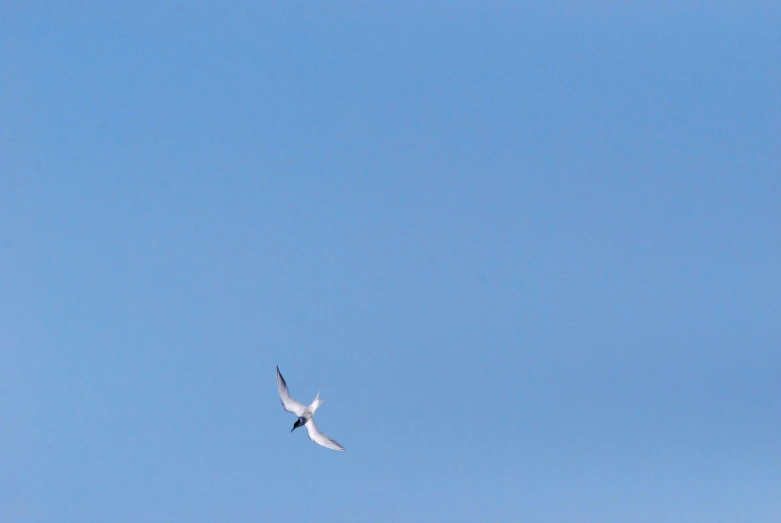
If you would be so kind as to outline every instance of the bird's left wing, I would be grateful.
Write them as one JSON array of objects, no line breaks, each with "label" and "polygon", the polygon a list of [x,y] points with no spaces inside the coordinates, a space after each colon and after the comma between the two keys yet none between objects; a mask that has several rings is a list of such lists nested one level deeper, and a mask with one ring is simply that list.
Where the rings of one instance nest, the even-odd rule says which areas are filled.
[{"label": "bird's left wing", "polygon": [[312,441],[320,445],[333,450],[341,451],[346,450],[340,444],[326,435],[320,432],[313,418],[310,418],[305,425],[309,436]]},{"label": "bird's left wing", "polygon": [[278,388],[282,405],[285,410],[296,415],[296,416],[301,417],[306,408],[306,407],[292,398],[289,393],[286,383],[277,366],[276,372]]}]

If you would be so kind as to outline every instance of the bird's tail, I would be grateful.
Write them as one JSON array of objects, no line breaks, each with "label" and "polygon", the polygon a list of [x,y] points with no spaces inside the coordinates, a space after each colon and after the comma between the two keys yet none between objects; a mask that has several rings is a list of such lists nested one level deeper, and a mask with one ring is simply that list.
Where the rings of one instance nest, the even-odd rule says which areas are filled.
[{"label": "bird's tail", "polygon": [[319,390],[316,396],[316,397],[312,403],[309,407],[309,409],[314,415],[314,413],[324,401],[323,399],[320,399],[320,392]]}]

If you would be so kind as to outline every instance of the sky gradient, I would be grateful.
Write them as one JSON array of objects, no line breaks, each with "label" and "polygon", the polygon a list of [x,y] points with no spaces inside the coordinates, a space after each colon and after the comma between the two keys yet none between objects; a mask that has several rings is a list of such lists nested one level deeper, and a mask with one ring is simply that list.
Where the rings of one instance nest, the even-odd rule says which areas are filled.
[{"label": "sky gradient", "polygon": [[[302,2],[9,2],[0,7],[0,519],[14,523],[268,522],[778,522],[781,518],[781,12],[776,2],[592,2],[423,2],[309,4]],[[295,398],[308,404],[322,388],[318,426],[348,449],[341,454],[313,445],[279,404],[274,365],[279,365]]]}]

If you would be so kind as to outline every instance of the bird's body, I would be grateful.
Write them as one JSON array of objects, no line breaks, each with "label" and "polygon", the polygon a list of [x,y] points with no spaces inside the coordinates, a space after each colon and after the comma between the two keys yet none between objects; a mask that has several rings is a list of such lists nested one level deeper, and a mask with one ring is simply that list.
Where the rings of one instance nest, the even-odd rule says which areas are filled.
[{"label": "bird's body", "polygon": [[314,414],[324,400],[320,399],[320,391],[309,406],[305,406],[292,398],[288,391],[287,385],[277,366],[276,372],[278,388],[282,405],[285,410],[297,416],[297,420],[294,425],[292,431],[301,426],[306,427],[309,436],[312,441],[327,448],[341,451],[346,450],[340,444],[326,435],[320,432],[313,418]]}]

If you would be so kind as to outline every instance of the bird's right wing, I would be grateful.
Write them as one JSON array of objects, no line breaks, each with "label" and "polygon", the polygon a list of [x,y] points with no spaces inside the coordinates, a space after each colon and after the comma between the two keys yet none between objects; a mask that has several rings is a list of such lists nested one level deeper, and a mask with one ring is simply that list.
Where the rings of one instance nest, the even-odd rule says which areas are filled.
[{"label": "bird's right wing", "polygon": [[341,451],[346,450],[340,444],[326,435],[320,432],[313,418],[310,418],[305,425],[309,436],[312,441],[320,445],[333,450]]},{"label": "bird's right wing", "polygon": [[282,405],[285,410],[296,415],[296,416],[301,417],[306,408],[306,407],[292,398],[289,393],[286,383],[277,366],[276,372],[278,388]]}]

